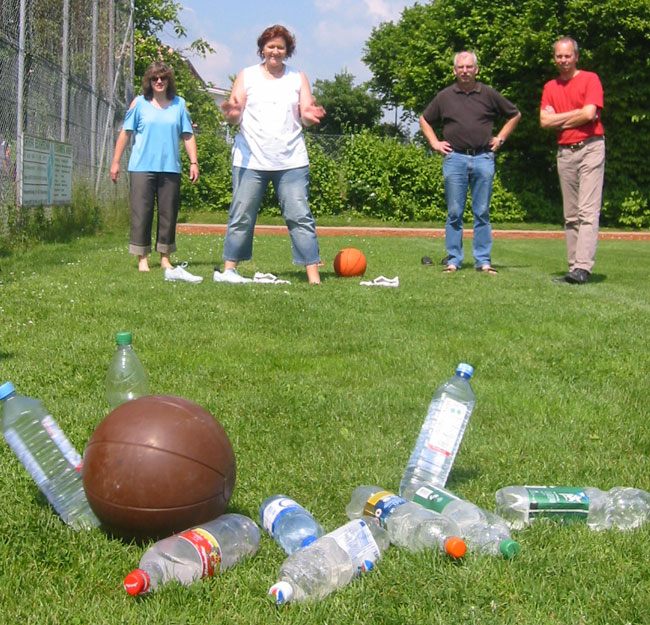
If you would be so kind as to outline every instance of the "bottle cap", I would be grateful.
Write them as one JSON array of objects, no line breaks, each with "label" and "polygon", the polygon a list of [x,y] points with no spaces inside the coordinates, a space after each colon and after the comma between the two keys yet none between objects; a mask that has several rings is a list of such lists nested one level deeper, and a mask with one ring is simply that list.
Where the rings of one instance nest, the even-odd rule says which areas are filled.
[{"label": "bottle cap", "polygon": [[471,378],[474,372],[474,368],[469,364],[460,362],[458,365],[456,370],[456,374],[467,379]]},{"label": "bottle cap", "polygon": [[465,555],[466,551],[466,544],[463,539],[456,537],[451,537],[446,540],[445,545],[445,550],[447,554],[454,558],[460,558]]},{"label": "bottle cap", "polygon": [[277,605],[279,605],[291,600],[293,596],[293,589],[289,583],[284,581],[280,581],[273,585],[269,591],[269,596],[274,600]]},{"label": "bottle cap", "polygon": [[128,345],[132,343],[132,336],[131,332],[124,331],[116,333],[116,341],[117,345]]},{"label": "bottle cap", "polygon": [[126,576],[123,583],[125,589],[129,595],[133,596],[147,592],[150,586],[150,579],[147,573],[140,569],[135,569]]},{"label": "bottle cap", "polygon": [[4,400],[15,391],[15,389],[12,382],[8,381],[0,386],[0,400]]},{"label": "bottle cap", "polygon": [[520,548],[518,543],[511,539],[506,539],[501,542],[499,548],[502,555],[506,558],[511,558],[515,556],[519,553]]}]

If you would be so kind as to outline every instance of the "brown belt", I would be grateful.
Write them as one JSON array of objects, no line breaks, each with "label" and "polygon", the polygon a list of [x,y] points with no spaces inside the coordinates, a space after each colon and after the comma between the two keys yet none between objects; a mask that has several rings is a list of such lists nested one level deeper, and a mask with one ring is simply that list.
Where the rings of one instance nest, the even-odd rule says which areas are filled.
[{"label": "brown belt", "polygon": [[589,137],[582,141],[576,143],[570,144],[559,145],[557,149],[568,149],[574,152],[580,150],[588,144],[597,141],[604,141],[604,135],[598,135]]}]

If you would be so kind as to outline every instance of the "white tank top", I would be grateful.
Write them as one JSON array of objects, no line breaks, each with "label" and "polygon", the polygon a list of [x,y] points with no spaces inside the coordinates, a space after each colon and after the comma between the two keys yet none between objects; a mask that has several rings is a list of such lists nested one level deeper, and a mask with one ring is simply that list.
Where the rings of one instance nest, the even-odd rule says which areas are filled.
[{"label": "white tank top", "polygon": [[299,101],[301,79],[299,71],[286,65],[285,72],[281,79],[266,79],[261,63],[243,69],[243,77],[246,101],[239,132],[236,136],[232,152],[232,166],[269,171],[289,169],[306,166],[309,162],[300,120]]}]

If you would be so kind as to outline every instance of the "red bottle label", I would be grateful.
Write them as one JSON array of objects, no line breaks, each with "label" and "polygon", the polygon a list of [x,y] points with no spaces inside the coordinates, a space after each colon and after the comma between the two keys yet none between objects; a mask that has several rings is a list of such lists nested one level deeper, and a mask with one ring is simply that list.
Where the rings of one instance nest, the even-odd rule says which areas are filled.
[{"label": "red bottle label", "polygon": [[221,550],[219,545],[215,538],[208,532],[201,528],[195,528],[179,534],[179,537],[186,540],[192,544],[200,558],[202,566],[201,578],[210,577],[219,569],[221,562]]}]

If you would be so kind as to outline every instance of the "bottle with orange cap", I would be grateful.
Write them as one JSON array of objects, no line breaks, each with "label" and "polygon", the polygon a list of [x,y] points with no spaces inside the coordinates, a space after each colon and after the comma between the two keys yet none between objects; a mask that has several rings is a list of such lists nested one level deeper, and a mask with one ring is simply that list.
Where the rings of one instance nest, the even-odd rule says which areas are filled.
[{"label": "bottle with orange cap", "polygon": [[364,515],[374,516],[387,531],[390,540],[393,544],[415,551],[426,549],[439,549],[454,558],[461,558],[466,553],[466,544],[460,536],[460,529],[455,521],[432,510],[429,510],[394,493],[376,486],[364,485],[354,489],[349,503],[346,507],[346,514],[351,519],[359,518]]}]

